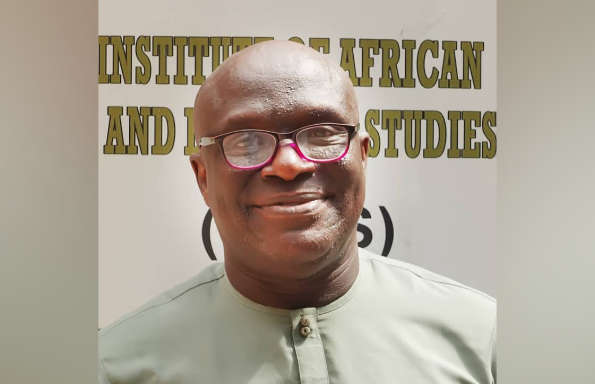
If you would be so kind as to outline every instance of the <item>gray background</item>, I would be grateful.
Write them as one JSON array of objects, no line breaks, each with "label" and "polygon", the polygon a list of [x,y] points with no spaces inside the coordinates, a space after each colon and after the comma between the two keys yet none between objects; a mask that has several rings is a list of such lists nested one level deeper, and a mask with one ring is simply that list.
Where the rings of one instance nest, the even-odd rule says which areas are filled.
[{"label": "gray background", "polygon": [[97,5],[95,1],[60,0],[56,1],[22,1],[3,1],[0,10],[1,49],[0,58],[1,93],[0,208],[0,384],[39,383],[96,383],[97,258]]},{"label": "gray background", "polygon": [[[95,331],[97,323],[97,107],[96,65],[97,4],[71,0],[48,2],[38,0],[25,3],[3,3],[0,10],[2,94],[1,98],[2,126],[0,228],[0,383],[95,383]],[[499,99],[498,110],[499,167],[498,238],[501,263],[498,271],[499,327],[499,383],[593,383],[595,331],[592,272],[595,267],[593,236],[595,232],[593,129],[595,43],[594,4],[589,1],[557,2],[498,0]]]},{"label": "gray background", "polygon": [[592,277],[595,266],[595,165],[593,146],[595,135],[595,43],[592,39],[595,35],[595,3],[591,1],[499,1],[498,43],[499,47],[499,70],[498,125],[499,133],[498,174],[499,250],[501,260],[497,294],[499,301],[499,382],[507,383],[595,383],[595,282]]}]

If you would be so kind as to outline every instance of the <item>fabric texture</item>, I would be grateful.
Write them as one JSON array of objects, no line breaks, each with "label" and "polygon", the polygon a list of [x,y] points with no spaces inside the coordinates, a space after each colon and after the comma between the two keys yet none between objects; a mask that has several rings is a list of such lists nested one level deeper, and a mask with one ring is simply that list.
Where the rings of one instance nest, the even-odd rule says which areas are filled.
[{"label": "fabric texture", "polygon": [[404,383],[408,384],[437,383],[496,383],[495,363],[496,301],[488,295],[413,265],[374,255],[360,248],[360,270],[355,282],[346,294],[324,307],[287,310],[267,307],[251,301],[235,290],[227,278],[222,263],[213,263],[194,278],[164,293],[137,310],[99,332],[99,380],[100,384],[195,383]]}]

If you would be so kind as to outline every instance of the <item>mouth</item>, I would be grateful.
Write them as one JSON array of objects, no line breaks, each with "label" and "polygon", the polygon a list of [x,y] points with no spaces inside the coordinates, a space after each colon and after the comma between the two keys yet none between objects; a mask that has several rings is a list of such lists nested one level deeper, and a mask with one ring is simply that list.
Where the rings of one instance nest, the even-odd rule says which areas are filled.
[{"label": "mouth", "polygon": [[319,192],[299,192],[301,193],[279,194],[267,197],[252,206],[255,211],[266,216],[311,215],[316,214],[318,210],[322,208],[329,197]]}]

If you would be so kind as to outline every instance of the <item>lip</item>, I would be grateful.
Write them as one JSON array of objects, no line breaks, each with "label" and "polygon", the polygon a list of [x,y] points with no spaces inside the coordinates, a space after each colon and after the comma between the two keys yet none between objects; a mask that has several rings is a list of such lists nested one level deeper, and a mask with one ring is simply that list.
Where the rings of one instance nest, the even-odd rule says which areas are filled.
[{"label": "lip", "polygon": [[278,205],[282,206],[287,205],[298,205],[309,202],[315,200],[325,199],[326,197],[324,194],[318,191],[305,191],[301,192],[281,193],[262,196],[252,205],[256,207],[262,207]]},{"label": "lip", "polygon": [[314,214],[322,207],[327,199],[326,195],[317,191],[309,191],[307,192],[300,192],[286,193],[271,195],[262,198],[251,206],[258,212],[269,216],[286,215]]}]

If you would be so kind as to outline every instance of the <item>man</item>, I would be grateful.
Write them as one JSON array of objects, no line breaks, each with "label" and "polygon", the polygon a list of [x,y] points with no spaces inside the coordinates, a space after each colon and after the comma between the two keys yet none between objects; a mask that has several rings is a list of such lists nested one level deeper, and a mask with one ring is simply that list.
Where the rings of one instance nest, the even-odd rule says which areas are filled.
[{"label": "man", "polygon": [[374,255],[357,248],[357,221],[364,202],[365,170],[369,140],[367,134],[358,129],[358,109],[352,84],[344,71],[321,54],[296,43],[274,41],[254,45],[230,57],[202,86],[195,101],[196,137],[202,149],[190,159],[200,191],[213,214],[224,246],[224,264],[211,264],[195,278],[167,292],[99,333],[100,383],[494,383],[495,303],[489,296],[417,267]]}]

